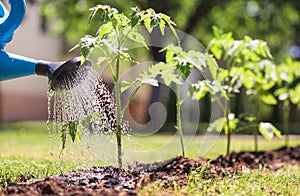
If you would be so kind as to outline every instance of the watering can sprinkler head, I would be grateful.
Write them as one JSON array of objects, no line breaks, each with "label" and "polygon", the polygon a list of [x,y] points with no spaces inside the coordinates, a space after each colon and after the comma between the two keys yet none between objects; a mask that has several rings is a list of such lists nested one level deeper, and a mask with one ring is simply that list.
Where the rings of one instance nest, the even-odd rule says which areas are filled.
[{"label": "watering can sprinkler head", "polygon": [[[6,44],[12,40],[13,34],[22,21],[23,19],[26,8],[25,0],[9,0],[11,7],[10,12],[7,11],[4,5],[0,2],[0,81],[5,80],[26,76],[30,75],[35,74],[43,76],[47,76],[52,89],[55,90],[65,88],[69,89],[76,85],[76,81],[78,82],[79,77],[77,72],[80,68],[82,73],[86,72],[91,68],[91,63],[87,60],[81,64],[81,58],[79,57],[72,58],[71,60],[64,62],[56,62],[40,61],[6,52],[3,49]],[[71,84],[65,85],[64,80],[75,81]],[[84,74],[80,76],[81,78]]]},{"label": "watering can sprinkler head", "polygon": [[[35,71],[37,75],[46,76],[49,78],[49,82],[52,90],[64,89],[68,89],[72,88],[77,84],[75,83],[80,82],[81,78],[79,77],[85,77],[84,73],[85,73],[89,72],[88,71],[91,67],[91,63],[87,59],[81,66],[81,57],[76,57],[64,62],[52,62],[42,61],[38,62],[36,66]],[[78,70],[81,70],[82,73],[78,74]],[[69,81],[70,83],[65,83]]]}]

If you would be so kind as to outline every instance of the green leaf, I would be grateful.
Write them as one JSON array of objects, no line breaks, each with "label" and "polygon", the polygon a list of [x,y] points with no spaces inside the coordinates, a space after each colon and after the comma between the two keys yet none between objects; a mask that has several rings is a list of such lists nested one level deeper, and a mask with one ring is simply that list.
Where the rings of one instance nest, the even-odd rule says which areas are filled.
[{"label": "green leaf", "polygon": [[255,75],[253,71],[249,70],[245,70],[242,72],[243,74],[242,73],[243,77],[243,86],[248,90],[253,89],[254,87],[258,87],[255,84],[255,82],[257,75]]},{"label": "green leaf", "polygon": [[228,134],[229,132],[229,128],[230,130],[232,133],[236,128],[238,124],[239,121],[236,117],[235,119],[235,115],[232,113],[231,112],[228,116],[229,120],[229,127],[228,126],[227,119],[225,118],[224,130],[225,134]]},{"label": "green leaf", "polygon": [[216,58],[216,59],[220,60],[222,56],[223,53],[221,47],[219,46],[212,45],[210,48],[210,50],[212,53]]},{"label": "green leaf", "polygon": [[213,29],[213,33],[216,38],[220,37],[223,33],[223,31],[219,28],[217,26],[213,26],[212,29]]},{"label": "green leaf", "polygon": [[144,19],[144,24],[149,33],[151,33],[153,29],[153,27],[151,27],[151,18],[149,17]]},{"label": "green leaf", "polygon": [[62,147],[61,152],[65,149],[66,139],[67,135],[68,123],[67,123],[63,125],[61,131],[61,135]]},{"label": "green leaf", "polygon": [[129,81],[125,80],[123,80],[121,84],[121,92],[123,92],[130,88],[133,84],[134,86],[134,82]]},{"label": "green leaf", "polygon": [[164,20],[160,20],[159,25],[160,31],[163,36],[164,36],[165,27],[165,23],[166,24]]},{"label": "green leaf", "polygon": [[68,123],[69,135],[70,135],[73,142],[75,141],[75,140],[77,129],[75,122],[71,121]]},{"label": "green leaf", "polygon": [[175,26],[177,25],[172,21],[170,17],[164,14],[160,13],[161,18],[168,24],[168,26],[171,30],[174,36],[178,39],[179,39],[179,38],[174,27]]},{"label": "green leaf", "polygon": [[174,72],[174,67],[171,65],[161,62],[159,63],[158,63],[149,68],[150,76],[151,78],[155,78],[156,76],[161,75],[161,76],[165,83],[165,85],[169,86],[173,81],[176,84],[181,84],[181,82],[178,78],[180,77]]},{"label": "green leaf", "polygon": [[300,84],[298,84],[294,89],[290,89],[289,91],[289,95],[291,96],[289,96],[291,101],[294,105],[298,105],[299,108],[300,104]]},{"label": "green leaf", "polygon": [[221,132],[226,121],[227,120],[223,117],[221,118],[220,118],[216,120],[212,123],[209,124],[207,131],[210,132],[214,131],[219,132]]},{"label": "green leaf", "polygon": [[138,43],[142,44],[145,48],[149,50],[149,49],[146,43],[144,38],[141,34],[136,31],[132,31],[128,34],[128,38]]},{"label": "green leaf", "polygon": [[134,27],[139,23],[141,16],[140,10],[136,7],[137,8],[132,8],[133,11],[130,15],[130,21],[131,27]]},{"label": "green leaf", "polygon": [[190,93],[196,100],[200,100],[209,92],[209,88],[208,87],[204,81],[198,81],[198,82],[191,85],[190,85],[189,89]]},{"label": "green leaf", "polygon": [[207,65],[214,80],[215,80],[217,76],[217,72],[219,68],[219,67],[215,59],[214,57],[213,59],[213,56],[207,53],[205,53],[205,57]]},{"label": "green leaf", "polygon": [[103,38],[107,35],[112,33],[113,31],[113,26],[111,22],[108,22],[108,23],[101,25],[99,29],[98,30],[97,34],[98,38],[102,39]]},{"label": "green leaf", "polygon": [[87,59],[94,49],[96,45],[97,39],[97,38],[87,35],[88,36],[86,36],[82,38],[81,39],[80,43],[79,44],[81,47],[81,61],[82,63]]},{"label": "green leaf", "polygon": [[261,94],[260,98],[265,104],[270,105],[275,105],[277,104],[277,100],[275,98],[272,94]]},{"label": "green leaf", "polygon": [[261,122],[259,125],[259,131],[264,137],[266,139],[270,141],[273,138],[274,134],[279,137],[281,137],[281,134],[279,130],[274,126],[270,123],[266,122]]},{"label": "green leaf", "polygon": [[77,124],[76,139],[78,142],[81,142],[81,138],[80,135],[83,131],[83,125],[81,121],[80,120],[78,124]]}]

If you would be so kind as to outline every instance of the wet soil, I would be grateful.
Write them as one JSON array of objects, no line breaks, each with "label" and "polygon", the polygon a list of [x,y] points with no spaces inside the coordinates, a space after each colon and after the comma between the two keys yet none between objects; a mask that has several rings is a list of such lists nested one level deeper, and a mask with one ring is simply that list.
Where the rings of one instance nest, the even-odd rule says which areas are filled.
[{"label": "wet soil", "polygon": [[152,183],[157,183],[163,188],[173,187],[173,181],[179,186],[187,185],[188,181],[188,174],[200,168],[203,178],[218,178],[222,179],[225,175],[231,175],[239,172],[243,172],[255,169],[265,168],[274,171],[280,170],[283,167],[300,167],[300,146],[291,148],[283,148],[276,150],[261,151],[256,153],[250,152],[232,153],[227,157],[220,156],[212,160],[202,159],[204,158],[194,159],[190,159],[179,156],[169,160],[150,164],[137,163],[129,168],[120,170],[114,167],[95,167],[74,171],[58,176],[52,176],[48,177],[43,180],[24,184],[14,185],[0,190],[0,195],[137,195],[137,190]]}]

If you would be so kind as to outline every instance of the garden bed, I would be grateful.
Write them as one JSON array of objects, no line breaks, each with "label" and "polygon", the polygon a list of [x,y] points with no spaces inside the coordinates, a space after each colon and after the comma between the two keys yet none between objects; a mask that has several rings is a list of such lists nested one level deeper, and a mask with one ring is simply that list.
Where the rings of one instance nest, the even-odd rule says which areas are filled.
[{"label": "garden bed", "polygon": [[204,158],[194,159],[190,159],[182,157],[178,157],[168,160],[151,164],[136,163],[136,165],[126,169],[119,170],[114,167],[94,167],[87,169],[74,171],[58,176],[50,176],[40,181],[28,182],[24,179],[24,184],[19,184],[0,190],[0,195],[18,194],[23,195],[114,195],[120,194],[125,195],[136,195],[138,191],[144,187],[154,183],[163,189],[174,188],[174,182],[178,188],[188,184],[191,172],[195,172],[200,173],[203,179],[216,178],[221,179],[226,176],[230,176],[239,173],[246,173],[253,169],[267,169],[273,171],[277,171],[285,167],[291,167],[300,168],[300,146],[297,147],[283,148],[276,150],[270,150],[266,151],[233,153],[226,157],[220,156],[212,160],[202,159]]}]

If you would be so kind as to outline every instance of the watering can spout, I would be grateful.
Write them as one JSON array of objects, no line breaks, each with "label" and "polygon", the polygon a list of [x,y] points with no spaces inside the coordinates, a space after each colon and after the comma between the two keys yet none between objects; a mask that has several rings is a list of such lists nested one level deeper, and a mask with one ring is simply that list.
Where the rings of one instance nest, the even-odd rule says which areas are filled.
[{"label": "watering can spout", "polygon": [[81,64],[81,57],[76,57],[71,59],[67,61],[59,62],[54,62],[41,60],[37,60],[10,53],[0,50],[0,81],[2,81],[16,78],[23,77],[36,74],[42,76],[48,77],[49,81],[51,84],[51,88],[55,90],[58,83],[66,76],[72,74],[76,74],[76,70],[78,70],[80,66],[91,67],[91,62],[87,60]]}]

